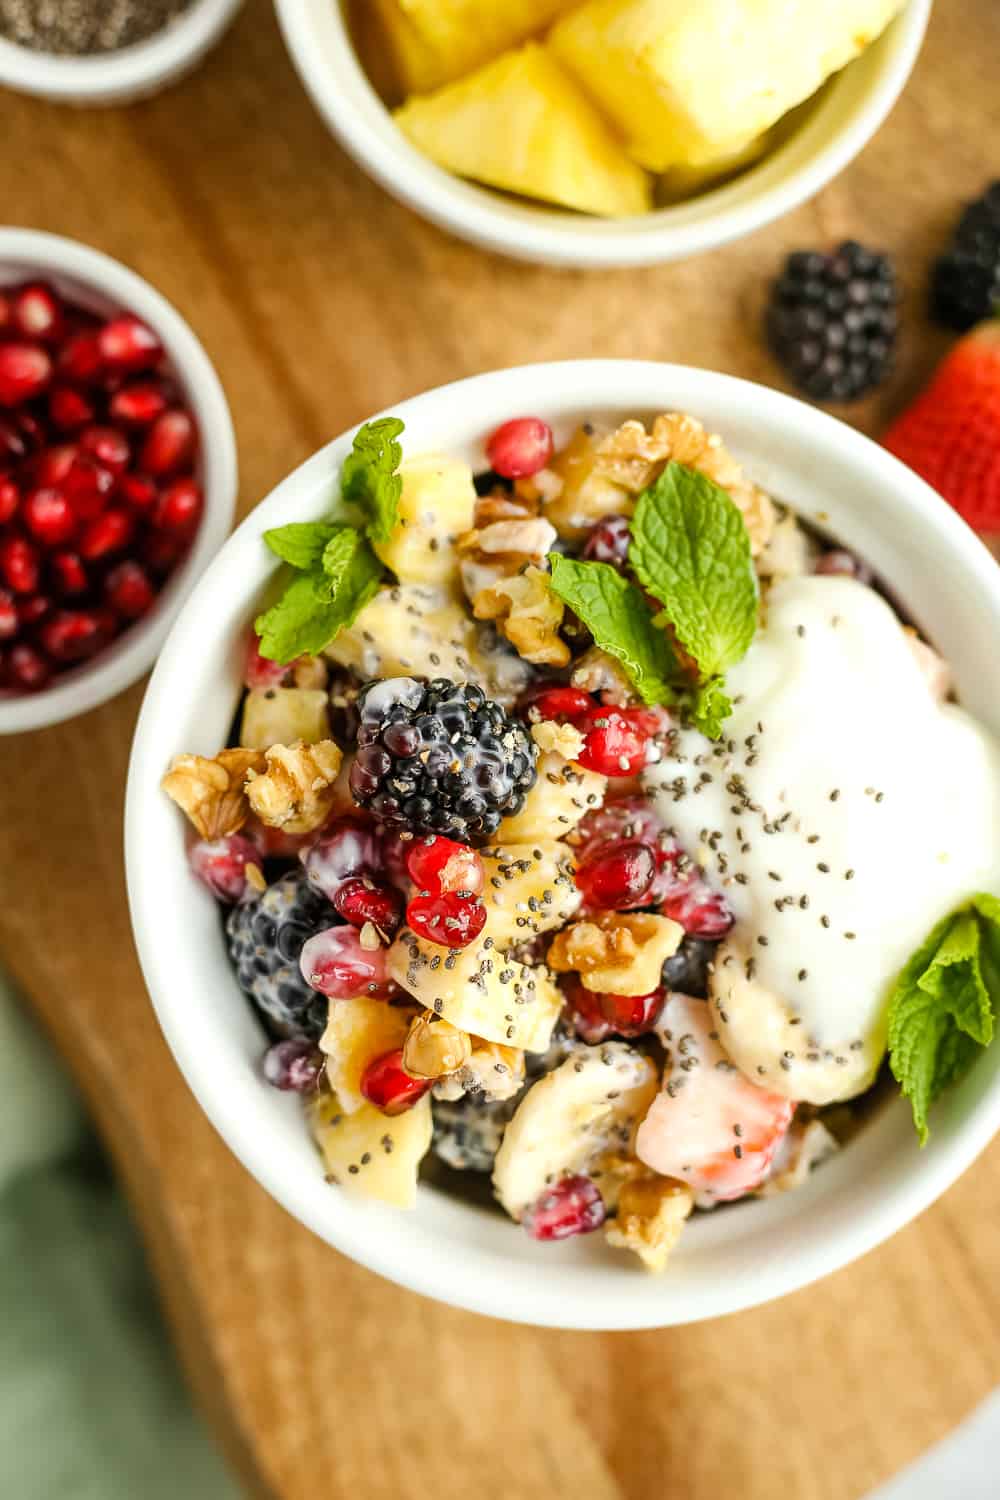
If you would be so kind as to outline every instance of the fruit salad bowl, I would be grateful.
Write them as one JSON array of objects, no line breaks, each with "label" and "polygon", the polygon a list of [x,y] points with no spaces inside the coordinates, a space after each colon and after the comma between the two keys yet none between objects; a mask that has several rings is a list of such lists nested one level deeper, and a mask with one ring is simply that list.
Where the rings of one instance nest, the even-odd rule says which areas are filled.
[{"label": "fruit salad bowl", "polygon": [[602,220],[558,210],[488,190],[442,170],[408,142],[367,77],[355,50],[342,6],[323,0],[277,0],[277,12],[291,56],[318,110],[345,150],[388,192],[441,227],[480,246],[524,260],[566,266],[611,267],[665,262],[701,253],[757,230],[815,194],[860,152],[884,120],[905,85],[918,54],[930,12],[931,0],[911,0],[885,33],[792,118],[781,123],[781,143],[738,177],[673,205],[630,217]]},{"label": "fruit salad bowl", "polygon": [[[180,818],[160,789],[165,766],[181,751],[210,756],[226,742],[241,695],[247,626],[273,585],[274,561],[260,541],[265,529],[324,516],[353,436],[346,433],[297,469],[244,522],[215,559],[176,620],[148,688],[132,752],[126,811],[126,858],[133,927],[147,985],[167,1040],[198,1102],[241,1162],[292,1215],[339,1251],[395,1282],[453,1305],[528,1324],[591,1329],[630,1329],[671,1325],[718,1316],[795,1291],[874,1247],[923,1210],[963,1172],[1000,1126],[1000,1051],[985,1052],[962,1082],[936,1105],[931,1142],[919,1148],[905,1100],[886,1096],[844,1148],[797,1190],[692,1218],[664,1276],[650,1277],[589,1235],[555,1246],[530,1238],[486,1204],[422,1183],[412,1212],[349,1197],[329,1185],[296,1096],[269,1087],[259,1072],[264,1035],[235,979],[214,900],[191,876]],[[954,665],[960,699],[994,731],[1000,730],[998,670],[989,646],[1000,628],[1000,584],[994,563],[973,534],[926,485],[875,444],[823,413],[764,387],[702,370],[628,361],[580,361],[493,372],[430,392],[397,407],[410,453],[447,452],[483,469],[483,437],[517,411],[531,410],[564,439],[581,422],[684,410],[719,432],[759,484],[872,564],[912,618]]]}]

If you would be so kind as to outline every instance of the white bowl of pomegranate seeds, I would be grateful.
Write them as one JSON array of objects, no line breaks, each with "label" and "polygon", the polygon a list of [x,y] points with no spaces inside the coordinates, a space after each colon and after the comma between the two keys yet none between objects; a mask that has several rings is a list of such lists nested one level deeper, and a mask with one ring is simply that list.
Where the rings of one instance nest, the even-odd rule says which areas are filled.
[{"label": "white bowl of pomegranate seeds", "polygon": [[[583,361],[491,372],[405,402],[391,414],[405,423],[342,436],[301,466],[234,533],[185,604],[154,671],[134,742],[126,809],[126,855],[132,920],[144,972],[164,1032],[200,1104],[243,1164],[290,1213],[335,1248],[407,1288],[479,1312],[538,1325],[612,1330],[679,1324],[725,1314],[809,1285],[889,1237],[955,1181],[1000,1127],[1000,1047],[980,1050],[966,1075],[934,1103],[929,1143],[921,1150],[910,1107],[885,1074],[872,1087],[884,1034],[877,992],[861,996],[868,1015],[822,1053],[800,1022],[802,996],[825,994],[835,1027],[858,1000],[850,966],[894,964],[898,927],[916,922],[922,931],[929,888],[997,886],[997,798],[980,791],[981,814],[953,828],[945,815],[974,778],[934,753],[922,772],[915,735],[865,784],[874,757],[900,729],[899,704],[953,741],[964,765],[975,768],[975,786],[1000,780],[1000,672],[992,645],[1000,632],[1000,573],[975,536],[920,479],[859,433],[777,392],[719,374],[647,362]],[[661,1276],[648,1275],[624,1250],[650,1250],[637,1222],[605,1240],[588,1151],[648,1084],[649,1039],[638,1014],[622,1026],[625,1005],[604,968],[600,1013],[586,1013],[563,970],[579,968],[585,982],[592,933],[574,961],[568,936],[577,889],[598,907],[598,921],[635,917],[633,899],[614,905],[597,879],[619,886],[633,879],[600,855],[600,872],[586,849],[575,847],[575,875],[563,865],[524,912],[556,917],[543,965],[529,952],[512,961],[510,883],[535,879],[560,822],[611,840],[611,859],[643,833],[609,818],[611,790],[595,788],[591,812],[575,801],[595,760],[608,779],[634,772],[626,741],[596,678],[530,697],[507,679],[495,690],[546,754],[576,758],[572,776],[545,773],[517,810],[504,812],[498,837],[516,838],[510,823],[532,810],[525,857],[506,863],[502,851],[479,848],[488,879],[466,849],[452,900],[493,906],[481,935],[427,961],[417,936],[432,915],[434,883],[449,893],[435,848],[385,842],[353,803],[394,826],[450,808],[463,819],[484,815],[476,799],[446,802],[434,782],[482,771],[481,756],[434,770],[417,754],[409,788],[389,780],[414,733],[438,734],[433,714],[447,714],[450,746],[469,729],[487,755],[520,754],[502,718],[466,685],[457,697],[412,658],[467,649],[453,627],[434,636],[420,623],[428,575],[439,576],[453,529],[424,500],[470,505],[471,470],[532,476],[524,489],[506,490],[489,474],[476,487],[475,527],[559,523],[563,561],[576,568],[614,556],[615,535],[601,536],[607,554],[587,551],[612,478],[634,482],[634,464],[666,463],[661,512],[729,516],[729,541],[707,524],[721,569],[711,588],[726,590],[730,623],[734,579],[758,573],[739,608],[757,638],[731,671],[730,739],[707,740],[692,726],[690,707],[677,706],[678,734],[662,734],[645,759],[643,818],[668,817],[660,850],[699,848],[681,883],[687,892],[695,877],[720,893],[721,907],[699,897],[697,912],[663,902],[661,918],[642,916],[660,934],[664,914],[684,928],[682,946],[694,933],[733,943],[751,916],[769,948],[737,965],[760,1067],[744,1061],[748,1037],[737,1035],[716,983],[737,984],[720,948],[704,982],[661,970],[628,993],[627,1008],[659,984],[668,990],[664,1070],[635,1138],[626,1127],[601,1174],[623,1151],[678,1194],[657,1199],[669,1250],[679,1225],[670,1204],[690,1208],[695,1169],[702,1175],[696,1204]],[[339,562],[354,543],[329,517],[339,487],[365,479],[395,433],[403,448],[401,517],[389,530],[395,580],[385,578],[364,609],[375,611],[329,644],[326,662],[295,655],[323,651],[331,636],[293,634],[283,655],[290,668],[247,652],[248,628],[265,606],[262,645],[280,617],[298,633],[302,588],[276,612],[274,548],[310,569],[335,535]],[[492,1184],[516,1224],[490,1204],[489,1178],[477,1195],[433,1175],[417,1182],[435,1111],[459,1106],[442,1056],[429,1069],[417,1053],[465,1005],[470,1068],[498,1008],[512,1030],[494,1032],[495,1059],[510,1066],[517,1046],[541,1057],[553,975],[563,983],[571,1052],[521,1095],[499,1151],[480,1140],[464,1149],[495,1153]],[[826,1100],[868,1099],[851,1128],[813,1173],[811,1148],[782,1164],[769,1150],[792,1123],[815,1142]],[[802,964],[798,996],[773,1034],[761,986],[773,962]],[[951,665],[962,711],[942,701],[941,661],[852,566],[844,549],[888,583],[898,607]],[[792,681],[783,731],[745,717],[768,694]],[[657,626],[634,581],[629,614],[648,662]],[[343,676],[327,679],[331,660],[377,680],[356,694],[353,739]],[[849,869],[824,854],[856,829],[874,830]],[[762,559],[782,575],[759,622],[756,588],[765,586]],[[754,1098],[756,1117],[715,1106],[732,1088]],[[388,928],[400,918],[387,887],[407,892],[406,924],[386,948]],[[653,482],[645,475],[629,525],[656,550],[639,513]],[[783,884],[796,861],[811,897],[786,898]],[[370,1025],[385,1028],[366,1064],[355,1046]],[[262,1015],[299,1038],[268,1048]],[[853,711],[858,724],[841,746],[842,760],[823,760]],[[480,640],[477,672],[511,656]],[[746,786],[778,801],[790,794],[774,823]],[[638,1040],[606,1042],[604,1001],[618,1001],[612,1034]],[[808,987],[798,942],[818,954]],[[708,1114],[685,1116],[685,1099],[709,1100]],[[359,746],[349,778],[339,778],[342,754]],[[801,1043],[777,1039],[783,1026],[801,1025]],[[726,881],[751,868],[751,891]],[[893,864],[897,840],[908,843],[905,862]],[[809,754],[796,754],[800,733],[811,736]],[[485,567],[481,530],[472,563]],[[532,570],[509,577],[516,594]]]},{"label": "white bowl of pomegranate seeds", "polygon": [[204,350],[177,312],[145,281],[116,261],[72,241],[33,231],[0,228],[0,734],[30,730],[81,714],[120,692],[148,670],[186,593],[228,533],[234,510],[237,474],[234,432],[223,390]]}]

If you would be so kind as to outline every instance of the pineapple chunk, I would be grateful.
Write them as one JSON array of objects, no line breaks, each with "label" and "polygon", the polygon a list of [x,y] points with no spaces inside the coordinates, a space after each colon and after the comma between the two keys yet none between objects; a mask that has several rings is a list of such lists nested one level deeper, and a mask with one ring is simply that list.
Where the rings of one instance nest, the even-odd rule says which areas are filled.
[{"label": "pineapple chunk", "polygon": [[321,689],[278,688],[254,689],[246,695],[241,722],[240,745],[245,748],[266,750],[277,744],[289,744],[299,741],[309,744],[317,743],[329,736],[328,695]]},{"label": "pineapple chunk", "polygon": [[603,804],[608,778],[569,762],[556,751],[549,751],[539,757],[536,782],[528,793],[520,812],[502,820],[496,837],[505,844],[516,844],[565,837],[587,813]]},{"label": "pineapple chunk", "polygon": [[904,0],[836,0],[836,4],[808,0],[589,0],[555,25],[549,44],[561,63],[572,72],[623,135],[636,161],[656,172],[678,165],[706,166],[716,157],[725,157],[762,132],[818,89],[825,79],[848,63],[883,31]]},{"label": "pineapple chunk", "polygon": [[505,844],[480,851],[486,878],[482,899],[487,907],[486,933],[502,949],[564,925],[576,912],[583,899],[574,881],[574,862],[572,852],[566,845],[552,839],[539,840],[535,843]]},{"label": "pineapple chunk", "polygon": [[461,460],[435,455],[426,455],[404,463],[401,469],[402,489],[395,528],[388,542],[375,544],[375,550],[381,561],[395,573],[400,582],[435,585],[459,584],[459,557],[455,544],[458,536],[472,528],[476,499],[471,468]]},{"label": "pineapple chunk", "polygon": [[404,93],[429,91],[462,76],[542,30],[578,0],[489,0],[485,5],[482,0],[376,0],[374,5],[380,38],[391,59],[399,83]]},{"label": "pineapple chunk", "polygon": [[777,131],[766,131],[720,154],[716,151],[706,163],[680,164],[668,169],[661,177],[659,187],[661,200],[668,202],[684,201],[702,191],[706,191],[741,172],[761,158],[774,142]]},{"label": "pineapple chunk", "polygon": [[534,1052],[545,1051],[561,1006],[561,995],[545,969],[527,966],[505,956],[487,932],[466,948],[452,951],[420,938],[405,928],[388,951],[388,974],[425,1008],[475,1037]]},{"label": "pineapple chunk", "polygon": [[364,1106],[365,1100],[360,1087],[362,1073],[371,1061],[403,1046],[414,1012],[404,1007],[390,1006],[386,1000],[359,997],[344,1001],[331,1001],[329,1008],[327,1026],[320,1041],[320,1047],[326,1055],[326,1076],[345,1113],[353,1113]]},{"label": "pineapple chunk", "polygon": [[543,47],[530,43],[518,52],[508,53],[465,78],[430,95],[412,98],[396,115],[396,121],[415,146],[447,170],[497,188],[598,215],[617,216],[644,213],[651,205],[648,177],[627,157],[593,105]]},{"label": "pineapple chunk", "polygon": [[308,1105],[309,1122],[326,1164],[329,1179],[352,1196],[377,1199],[398,1208],[412,1208],[415,1202],[419,1164],[429,1148],[433,1129],[429,1094],[404,1113],[390,1118],[368,1102],[351,1114],[344,1111],[336,1095],[323,1092]]},{"label": "pineapple chunk", "polygon": [[558,482],[543,499],[545,517],[556,529],[561,538],[572,541],[582,541],[598,521],[611,514],[631,515],[635,504],[634,496],[602,471],[600,449],[608,434],[589,425],[577,429],[570,441],[553,459],[548,467],[547,476],[555,476]]}]

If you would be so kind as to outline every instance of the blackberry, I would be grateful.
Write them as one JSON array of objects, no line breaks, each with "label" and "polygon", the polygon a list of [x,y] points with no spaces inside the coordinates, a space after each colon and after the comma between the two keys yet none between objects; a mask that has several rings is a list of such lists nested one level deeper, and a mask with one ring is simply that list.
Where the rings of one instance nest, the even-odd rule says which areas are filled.
[{"label": "blackberry", "polygon": [[258,899],[235,906],[228,917],[226,926],[230,952],[241,988],[266,1019],[272,1031],[281,1036],[318,1040],[325,1027],[329,1002],[308,985],[299,970],[299,957],[306,940],[339,921],[329,901],[311,886],[304,871],[296,870],[281,877],[267,888]]},{"label": "blackberry", "polygon": [[934,318],[945,326],[963,332],[991,316],[1000,300],[1000,180],[992,183],[980,198],[965,207],[949,250],[934,264],[931,286],[931,311]]},{"label": "blackberry", "polygon": [[518,812],[536,777],[536,749],[524,724],[491,700],[474,684],[457,684],[443,677],[425,683],[409,677],[367,683],[357,702],[361,718],[356,759],[350,775],[350,787],[355,799],[384,824],[399,826],[414,833],[442,833],[462,842],[481,842],[495,833],[503,817]]},{"label": "blackberry", "polygon": [[718,946],[718,942],[685,935],[678,949],[664,964],[661,977],[662,983],[666,989],[683,993],[696,998],[708,998],[708,970]]},{"label": "blackberry", "polygon": [[507,1124],[520,1100],[520,1096],[502,1101],[488,1102],[479,1094],[465,1095],[454,1101],[434,1100],[432,1104],[433,1126],[432,1149],[439,1159],[454,1170],[481,1173],[490,1173]]},{"label": "blackberry", "polygon": [[881,383],[892,371],[898,324],[898,291],[894,269],[888,257],[869,250],[854,241],[846,241],[831,254],[804,250],[788,255],[782,274],[774,284],[766,319],[766,331],[771,348],[795,384],[816,400],[853,401]]}]

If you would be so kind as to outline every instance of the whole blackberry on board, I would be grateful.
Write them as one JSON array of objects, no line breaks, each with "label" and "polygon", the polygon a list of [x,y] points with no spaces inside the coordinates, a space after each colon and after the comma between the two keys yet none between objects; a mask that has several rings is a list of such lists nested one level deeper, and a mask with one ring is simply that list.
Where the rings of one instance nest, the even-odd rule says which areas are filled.
[{"label": "whole blackberry on board", "polygon": [[242,990],[280,1036],[318,1039],[326,1025],[328,1001],[309,986],[300,972],[299,957],[306,940],[339,921],[331,903],[310,885],[304,871],[296,870],[283,876],[268,887],[258,899],[235,906],[227,918],[226,929],[232,958]]},{"label": "whole blackberry on board", "polygon": [[782,273],[773,286],[765,325],[771,348],[794,383],[815,400],[846,401],[860,397],[880,384],[892,371],[898,324],[898,286],[890,258],[847,240],[829,255],[816,251],[797,251],[788,256]]},{"label": "whole blackberry on board", "polygon": [[518,811],[536,778],[536,748],[524,724],[491,700],[475,684],[457,684],[443,677],[425,683],[409,677],[367,683],[359,697],[360,724],[357,756],[349,778],[354,798],[383,823],[416,833],[442,833],[462,842],[479,842],[493,835],[504,817]]},{"label": "whole blackberry on board", "polygon": [[963,333],[992,315],[1000,302],[1000,180],[992,183],[980,198],[966,206],[958,225],[950,248],[934,265],[931,286],[931,311],[936,321]]}]

